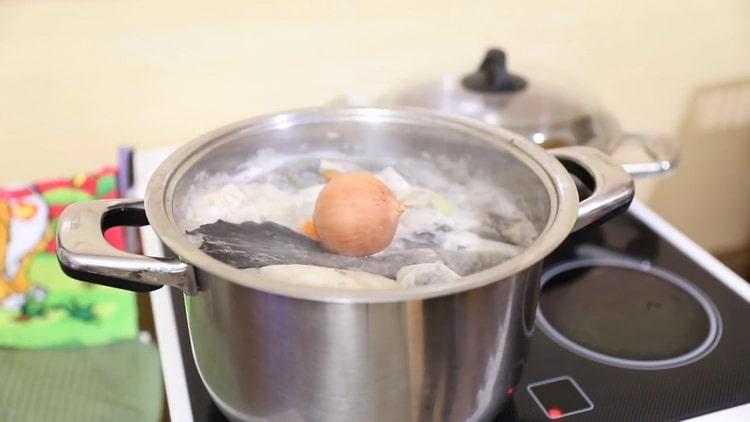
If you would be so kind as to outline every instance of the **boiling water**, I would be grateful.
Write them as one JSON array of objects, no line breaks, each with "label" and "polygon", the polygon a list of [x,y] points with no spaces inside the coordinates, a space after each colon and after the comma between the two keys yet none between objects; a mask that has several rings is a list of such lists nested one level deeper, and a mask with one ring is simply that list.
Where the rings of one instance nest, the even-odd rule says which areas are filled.
[{"label": "boiling water", "polygon": [[[419,158],[382,158],[345,156],[335,151],[291,155],[267,149],[258,151],[236,174],[202,175],[187,195],[183,228],[190,231],[203,227],[203,233],[219,220],[232,224],[273,222],[300,233],[303,222],[312,219],[316,198],[326,182],[322,173],[327,169],[340,172],[366,171],[376,176],[390,188],[407,208],[401,217],[394,239],[388,248],[370,258],[347,258],[315,252],[315,259],[309,260],[310,254],[305,254],[306,262],[316,262],[314,266],[283,260],[284,245],[279,245],[279,256],[267,265],[260,260],[253,260],[255,268],[247,268],[271,279],[286,282],[346,288],[396,288],[435,283],[458,282],[462,276],[496,265],[516,255],[536,238],[537,231],[508,192],[490,183],[487,170],[473,169],[461,160],[426,154]],[[191,236],[192,241],[205,250],[205,236]],[[388,266],[401,261],[408,263],[392,272]],[[417,251],[424,252],[416,261],[395,259],[418,256]],[[374,267],[370,264],[381,261],[384,267]],[[253,238],[247,238],[247,245],[252,246]],[[220,254],[213,254],[215,258],[222,259]]]}]

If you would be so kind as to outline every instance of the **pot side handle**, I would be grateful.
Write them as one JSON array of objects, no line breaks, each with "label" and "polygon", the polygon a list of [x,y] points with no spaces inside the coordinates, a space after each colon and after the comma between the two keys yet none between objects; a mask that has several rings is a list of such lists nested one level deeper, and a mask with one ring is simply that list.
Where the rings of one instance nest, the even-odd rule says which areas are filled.
[{"label": "pot side handle", "polygon": [[553,149],[549,150],[563,165],[569,172],[575,176],[592,191],[591,195],[580,202],[578,212],[578,217],[573,229],[575,231],[587,226],[596,221],[602,221],[617,215],[628,208],[634,196],[634,185],[632,177],[626,172],[622,166],[612,161],[609,156],[598,150],[590,147],[577,146]]},{"label": "pot side handle", "polygon": [[119,199],[117,200],[103,200],[74,203],[65,208],[59,219],[57,231],[57,254],[58,260],[65,274],[75,279],[138,292],[152,291],[166,285],[179,288],[188,294],[194,294],[197,290],[192,266],[175,259],[157,258],[121,251],[109,244],[105,239],[103,234],[107,229],[118,226],[140,226],[149,225],[142,200]]},{"label": "pot side handle", "polygon": [[677,166],[679,155],[678,150],[673,140],[667,137],[653,134],[639,133],[626,133],[621,137],[622,141],[617,150],[622,148],[633,147],[640,149],[648,157],[646,161],[636,162],[628,162],[621,164],[629,174],[634,177],[642,177],[653,176],[670,172]]}]

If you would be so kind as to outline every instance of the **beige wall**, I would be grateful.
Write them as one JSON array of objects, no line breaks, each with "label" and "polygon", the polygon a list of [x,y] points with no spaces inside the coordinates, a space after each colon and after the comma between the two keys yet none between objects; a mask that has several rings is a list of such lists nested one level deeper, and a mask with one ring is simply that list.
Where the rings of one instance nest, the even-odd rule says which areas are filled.
[{"label": "beige wall", "polygon": [[[322,103],[339,94],[376,95],[425,78],[464,72],[475,65],[484,49],[492,44],[506,47],[517,67],[536,66],[557,69],[590,89],[631,129],[677,133],[697,87],[750,76],[750,1],[505,1],[450,2],[446,1],[244,1],[180,2],[79,0],[63,1],[0,1],[0,182],[66,174],[114,162],[115,147],[126,144],[143,147],[178,144],[217,126],[258,113]],[[655,188],[653,183],[643,185],[642,194],[649,199]]]}]

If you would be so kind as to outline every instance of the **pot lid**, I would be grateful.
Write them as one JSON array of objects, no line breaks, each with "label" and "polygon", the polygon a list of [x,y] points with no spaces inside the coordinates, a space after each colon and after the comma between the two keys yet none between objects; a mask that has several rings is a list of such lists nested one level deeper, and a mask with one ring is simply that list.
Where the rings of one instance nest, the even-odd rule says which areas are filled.
[{"label": "pot lid", "polygon": [[516,73],[509,69],[506,55],[501,49],[489,49],[476,71],[467,74],[460,78],[449,77],[415,86],[398,93],[388,102],[392,105],[412,106],[438,110],[463,115],[506,128],[526,136],[539,144],[557,146],[586,143],[597,134],[601,108],[571,82],[559,83],[562,79],[556,74],[555,83],[536,76],[532,78]]}]

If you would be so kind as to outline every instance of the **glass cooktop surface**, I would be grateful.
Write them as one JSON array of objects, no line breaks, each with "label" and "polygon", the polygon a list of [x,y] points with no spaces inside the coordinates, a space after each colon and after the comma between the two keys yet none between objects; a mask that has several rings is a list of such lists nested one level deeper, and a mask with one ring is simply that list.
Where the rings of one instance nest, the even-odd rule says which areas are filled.
[{"label": "glass cooktop surface", "polygon": [[[506,390],[511,399],[495,421],[532,421],[556,419],[583,421],[679,420],[750,402],[750,338],[745,325],[750,319],[750,306],[707,271],[658,235],[629,212],[598,226],[585,229],[572,235],[546,260],[538,309],[528,359],[519,365],[520,381]],[[184,359],[193,415],[196,421],[226,421],[207,393],[191,359]],[[181,294],[173,292],[177,323],[184,356],[191,355]]]}]

